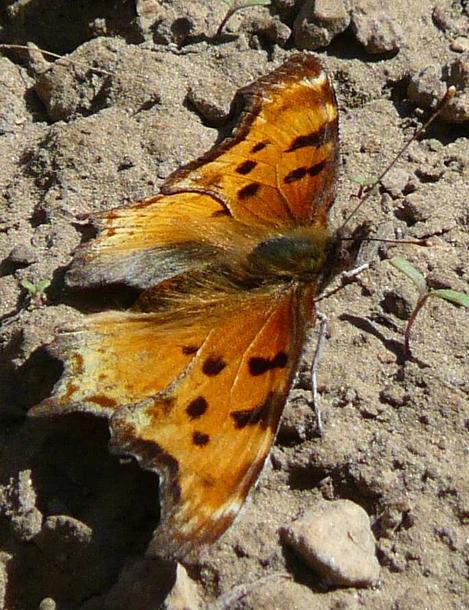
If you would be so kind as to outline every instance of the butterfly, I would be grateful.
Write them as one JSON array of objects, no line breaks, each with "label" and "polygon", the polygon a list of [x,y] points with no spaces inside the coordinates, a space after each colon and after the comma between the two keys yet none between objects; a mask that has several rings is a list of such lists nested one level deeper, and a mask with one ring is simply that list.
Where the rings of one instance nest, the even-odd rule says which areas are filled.
[{"label": "butterfly", "polygon": [[109,419],[111,449],[119,454],[132,454],[144,468],[159,472],[162,518],[149,550],[158,555],[182,558],[200,545],[215,542],[233,522],[260,473],[269,454],[300,358],[307,333],[315,319],[315,299],[337,268],[338,239],[328,231],[328,213],[335,199],[339,161],[337,101],[331,81],[321,62],[310,53],[292,55],[280,68],[237,92],[232,108],[243,108],[232,134],[202,157],[170,175],[158,195],[101,214],[94,219],[99,231],[96,239],[79,248],[68,274],[68,285],[94,287],[121,282],[139,289],[141,295],[129,311],[108,311],[87,316],[80,326],[61,332],[51,349],[64,363],[64,370],[51,395],[33,410],[37,416],[83,411]]}]

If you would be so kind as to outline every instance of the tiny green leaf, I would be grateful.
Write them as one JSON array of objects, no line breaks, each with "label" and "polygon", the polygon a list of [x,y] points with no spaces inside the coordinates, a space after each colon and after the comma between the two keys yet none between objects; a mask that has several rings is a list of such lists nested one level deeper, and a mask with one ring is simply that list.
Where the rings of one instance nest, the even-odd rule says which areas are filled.
[{"label": "tiny green leaf", "polygon": [[26,289],[30,294],[35,294],[37,289],[35,285],[31,282],[28,280],[22,280],[20,283],[22,287]]},{"label": "tiny green leaf", "polygon": [[461,292],[450,289],[437,289],[430,292],[429,296],[441,298],[454,304],[469,308],[469,295]]},{"label": "tiny green leaf", "polygon": [[49,279],[44,279],[40,281],[39,281],[36,286],[36,289],[38,293],[43,293],[50,285],[51,284],[51,280]]},{"label": "tiny green leaf", "polygon": [[355,177],[352,177],[351,181],[363,187],[371,186],[375,184],[376,183],[376,179],[371,177],[366,177],[359,176]]},{"label": "tiny green leaf", "polygon": [[427,291],[426,281],[423,275],[416,269],[405,259],[401,257],[397,256],[392,258],[389,262],[396,268],[406,275],[417,287],[420,293],[423,294]]}]

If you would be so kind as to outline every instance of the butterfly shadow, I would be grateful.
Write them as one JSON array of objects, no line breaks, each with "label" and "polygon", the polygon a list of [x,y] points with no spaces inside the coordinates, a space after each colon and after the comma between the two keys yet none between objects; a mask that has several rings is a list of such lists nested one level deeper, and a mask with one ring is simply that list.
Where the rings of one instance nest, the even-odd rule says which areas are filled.
[{"label": "butterfly shadow", "polygon": [[[49,353],[46,347],[37,348],[21,367],[15,368],[11,361],[18,352],[22,340],[19,332],[3,350],[0,372],[2,391],[0,419],[8,433],[2,435],[2,459],[0,463],[0,483],[8,484],[21,479],[22,473],[30,472],[31,487],[34,491],[35,507],[42,515],[42,527],[35,536],[33,544],[20,544],[15,547],[15,562],[10,565],[8,599],[17,601],[50,595],[64,603],[76,603],[115,594],[121,597],[131,575],[152,573],[154,577],[144,584],[155,599],[163,601],[175,578],[157,560],[135,559],[143,556],[159,519],[158,475],[141,468],[135,460],[110,454],[108,447],[109,438],[108,423],[102,419],[79,413],[64,415],[60,417],[29,418],[25,415],[28,409],[50,395],[53,386],[61,374],[63,365]],[[2,534],[7,535],[10,526],[6,526]],[[153,582],[156,573],[160,578]]]},{"label": "butterfly shadow", "polygon": [[[47,291],[48,302],[53,305],[65,304],[83,313],[90,313],[99,312],[109,309],[121,310],[131,308],[141,291],[122,283],[112,283],[88,287],[78,286],[70,287],[67,282],[67,275],[73,264],[73,259],[69,264],[56,268],[52,276],[50,285]],[[88,244],[97,236],[98,232],[90,218],[80,218],[72,225],[81,235],[80,246]]]},{"label": "butterfly shadow", "polygon": [[[106,422],[84,414],[72,414],[54,418],[35,418],[22,423],[20,434],[10,434],[2,447],[8,458],[2,461],[0,470],[2,482],[21,480],[22,473],[28,471],[35,500],[34,505],[41,515],[42,525],[32,541],[15,544],[15,565],[10,566],[8,594],[9,601],[36,599],[52,596],[61,604],[77,607],[85,601],[119,591],[129,578],[128,571],[147,572],[149,567],[130,568],[144,554],[159,519],[159,503],[157,477],[154,473],[142,470],[134,460],[124,460],[109,453],[108,446],[109,434]],[[153,568],[153,575],[160,574],[158,582],[152,584],[152,592],[157,599],[157,587],[161,589],[158,599],[162,602],[171,585],[159,568]],[[3,534],[6,535],[11,526],[6,525]]]},{"label": "butterfly shadow", "polygon": [[117,310],[128,309],[134,304],[138,296],[142,291],[123,283],[112,283],[103,285],[88,287],[71,287],[67,286],[66,277],[71,266],[71,262],[69,265],[55,269],[50,286],[47,291],[48,302],[53,305],[57,305],[61,304],[70,306],[82,313],[92,313],[99,312],[111,309]]},{"label": "butterfly shadow", "polygon": [[339,316],[340,321],[341,320],[347,321],[360,330],[377,338],[387,350],[395,355],[397,364],[401,366],[405,365],[410,360],[415,363],[421,368],[428,366],[424,362],[414,357],[407,357],[405,353],[403,341],[391,339],[387,338],[373,322],[366,318],[347,313],[344,313]]}]

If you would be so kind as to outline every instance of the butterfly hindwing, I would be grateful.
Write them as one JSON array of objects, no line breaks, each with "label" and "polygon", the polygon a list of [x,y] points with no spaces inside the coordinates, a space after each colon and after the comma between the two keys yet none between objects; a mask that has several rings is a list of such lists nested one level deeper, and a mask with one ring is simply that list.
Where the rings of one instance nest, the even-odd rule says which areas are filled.
[{"label": "butterfly hindwing", "polygon": [[250,292],[211,292],[195,283],[186,302],[177,301],[168,287],[169,296],[158,304],[153,303],[154,312],[110,312],[88,316],[80,327],[59,336],[54,349],[65,363],[65,370],[52,395],[32,411],[36,415],[79,411],[107,417],[110,421],[113,449],[118,453],[132,453],[146,468],[158,471],[162,477],[162,524],[153,542],[155,552],[177,556],[199,544],[215,541],[233,521],[260,472],[271,447],[301,352],[306,327],[313,315],[312,291],[284,284],[267,290],[261,287]]},{"label": "butterfly hindwing", "polygon": [[240,231],[237,224],[225,210],[224,206],[212,197],[198,193],[179,193],[175,195],[150,197],[123,208],[116,208],[96,216],[93,221],[99,232],[97,238],[79,249],[67,274],[67,284],[72,287],[87,287],[123,283],[144,290],[170,278],[192,269],[203,268],[208,262],[212,263],[217,257],[226,255],[233,243],[238,248],[242,247],[243,234],[247,240],[254,231],[245,227]]},{"label": "butterfly hindwing", "polygon": [[47,414],[80,411],[108,417],[123,406],[136,403],[157,393],[165,387],[186,368],[209,331],[206,325],[192,326],[186,325],[176,328],[171,324],[171,341],[166,340],[167,326],[160,325],[161,316],[150,313],[112,311],[88,316],[79,327],[61,333],[49,350],[64,362],[64,372],[55,387],[53,395],[32,410],[33,414]]}]

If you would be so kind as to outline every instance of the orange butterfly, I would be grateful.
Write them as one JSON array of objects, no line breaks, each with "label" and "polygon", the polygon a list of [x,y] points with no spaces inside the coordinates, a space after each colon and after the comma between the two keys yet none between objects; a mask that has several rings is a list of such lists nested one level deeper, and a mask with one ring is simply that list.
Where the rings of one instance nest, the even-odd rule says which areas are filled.
[{"label": "orange butterfly", "polygon": [[101,214],[97,220],[100,232],[97,238],[78,252],[69,274],[69,285],[90,286],[123,282],[144,290],[131,311],[112,311],[88,316],[80,327],[59,335],[54,350],[65,363],[64,374],[55,387],[53,396],[35,408],[36,415],[84,411],[109,418],[114,452],[134,455],[145,468],[158,471],[161,479],[162,521],[149,550],[179,558],[199,544],[214,542],[234,520],[268,456],[298,363],[307,329],[314,321],[314,299],[336,267],[337,241],[327,231],[328,212],[334,200],[338,162],[338,110],[333,88],[323,67],[313,55],[298,54],[268,76],[239,91],[234,102],[245,107],[233,135],[198,160],[174,173],[164,184],[162,194]]}]

